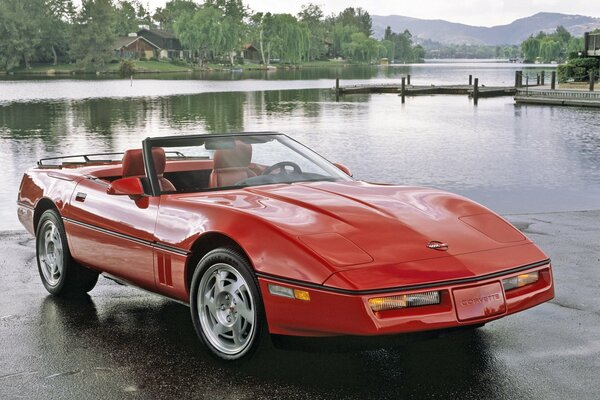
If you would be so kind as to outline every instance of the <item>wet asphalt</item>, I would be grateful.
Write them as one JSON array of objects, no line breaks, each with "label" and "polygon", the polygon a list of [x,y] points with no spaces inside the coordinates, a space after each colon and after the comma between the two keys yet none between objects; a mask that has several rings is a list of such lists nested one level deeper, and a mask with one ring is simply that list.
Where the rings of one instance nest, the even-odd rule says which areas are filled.
[{"label": "wet asphalt", "polygon": [[164,399],[178,398],[201,399],[422,399],[600,399],[600,211],[514,215],[506,216],[545,250],[552,257],[557,297],[550,302],[518,314],[490,323],[475,331],[414,343],[389,350],[358,351],[338,354],[281,350],[267,346],[255,359],[241,366],[223,366],[204,353],[196,339],[186,306],[102,278],[89,297],[75,300],[53,298],[46,293],[40,281],[34,259],[34,240],[24,232],[0,232],[0,346],[0,399]]}]

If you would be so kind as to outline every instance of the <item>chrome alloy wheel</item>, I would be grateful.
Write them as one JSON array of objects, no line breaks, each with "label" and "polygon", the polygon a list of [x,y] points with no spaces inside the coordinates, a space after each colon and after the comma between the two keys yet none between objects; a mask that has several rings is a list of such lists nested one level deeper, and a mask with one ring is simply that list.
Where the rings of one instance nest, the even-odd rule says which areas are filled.
[{"label": "chrome alloy wheel", "polygon": [[38,243],[38,255],[40,263],[40,269],[46,282],[50,286],[54,286],[58,285],[63,274],[64,268],[63,246],[59,229],[52,220],[46,220],[40,230],[41,234]]},{"label": "chrome alloy wheel", "polygon": [[255,303],[247,282],[239,272],[229,264],[218,263],[213,265],[203,274],[197,294],[197,305],[198,315],[202,329],[207,339],[216,350],[228,355],[236,355],[244,351],[252,342],[253,337],[256,333],[256,310]]}]

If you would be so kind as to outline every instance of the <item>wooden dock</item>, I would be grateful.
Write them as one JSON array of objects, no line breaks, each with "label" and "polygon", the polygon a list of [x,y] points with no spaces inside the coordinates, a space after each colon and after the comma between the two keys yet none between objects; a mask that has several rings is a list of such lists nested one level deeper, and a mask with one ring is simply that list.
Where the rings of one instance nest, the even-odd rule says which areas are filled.
[{"label": "wooden dock", "polygon": [[596,91],[572,90],[559,90],[537,89],[526,89],[517,89],[514,99],[517,104],[530,104],[551,105],[574,106],[596,107],[600,107],[600,92]]},{"label": "wooden dock", "polygon": [[[474,89],[474,85],[405,85],[405,96],[430,95],[442,94],[445,95],[464,95],[473,96]],[[391,84],[370,84],[343,86],[339,88],[339,94],[343,95],[373,93],[386,93],[401,94],[402,89],[402,85],[397,83]],[[513,96],[516,92],[516,87],[478,86],[478,97],[484,97]]]}]

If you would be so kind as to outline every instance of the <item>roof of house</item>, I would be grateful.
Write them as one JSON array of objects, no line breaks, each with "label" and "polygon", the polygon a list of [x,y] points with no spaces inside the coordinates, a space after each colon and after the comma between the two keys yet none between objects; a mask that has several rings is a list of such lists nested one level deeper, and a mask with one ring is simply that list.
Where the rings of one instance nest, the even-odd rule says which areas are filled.
[{"label": "roof of house", "polygon": [[148,43],[157,49],[160,48],[145,38],[141,36],[136,36],[138,37],[121,37],[117,38],[113,44],[113,48],[116,50],[119,50],[130,45],[139,40],[142,40]]},{"label": "roof of house", "polygon": [[177,39],[177,38],[174,33],[167,31],[159,29],[145,29],[145,28],[138,31],[138,36],[142,31],[147,31],[155,34],[165,39]]}]

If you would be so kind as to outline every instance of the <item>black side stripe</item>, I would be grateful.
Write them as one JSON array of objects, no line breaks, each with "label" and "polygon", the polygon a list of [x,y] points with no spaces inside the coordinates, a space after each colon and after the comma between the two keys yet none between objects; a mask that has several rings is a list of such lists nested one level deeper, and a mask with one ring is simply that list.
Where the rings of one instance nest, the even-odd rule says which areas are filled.
[{"label": "black side stripe", "polygon": [[379,294],[422,289],[434,288],[443,286],[477,282],[519,272],[550,264],[550,259],[546,259],[541,261],[490,274],[474,277],[424,284],[404,286],[389,288],[365,290],[353,290],[336,288],[298,280],[286,278],[265,273],[257,272],[256,275],[261,278],[272,280],[283,283],[335,293],[351,295],[364,295]]},{"label": "black side stripe", "polygon": [[187,256],[191,253],[186,250],[175,247],[141,239],[128,235],[116,232],[79,221],[64,217],[63,218],[64,221],[77,225],[109,235],[134,242],[140,244],[148,246],[159,249],[165,251],[171,252],[180,255]]}]

